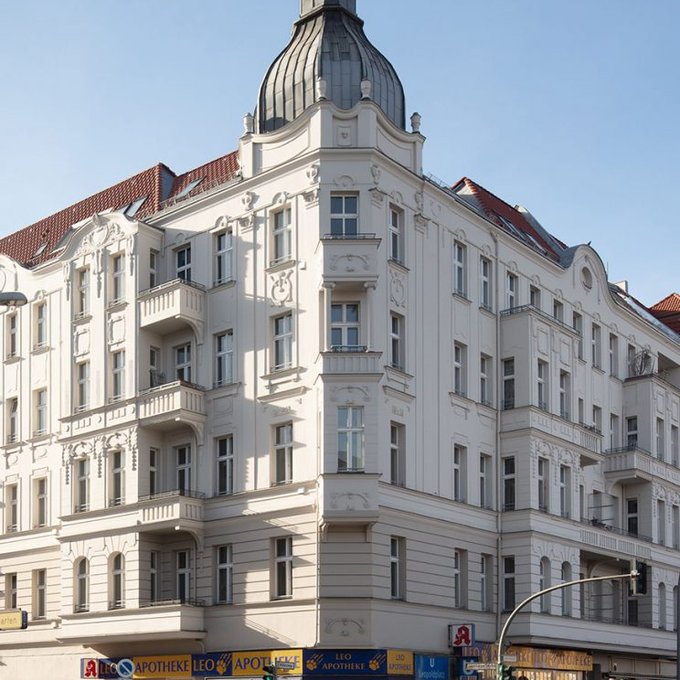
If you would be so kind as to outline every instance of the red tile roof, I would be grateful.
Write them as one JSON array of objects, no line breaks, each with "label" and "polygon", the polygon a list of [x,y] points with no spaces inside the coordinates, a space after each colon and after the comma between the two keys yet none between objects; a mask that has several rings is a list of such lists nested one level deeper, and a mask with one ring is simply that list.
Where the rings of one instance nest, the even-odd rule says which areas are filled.
[{"label": "red tile roof", "polygon": [[[235,151],[179,176],[175,175],[166,165],[160,163],[56,213],[5,237],[0,240],[0,253],[7,255],[25,267],[31,268],[54,257],[54,248],[73,225],[97,213],[112,209],[124,208],[138,199],[146,198],[133,217],[143,220],[159,211],[191,181],[203,177],[203,181],[191,190],[186,196],[193,196],[212,187],[233,179],[238,171],[238,153]],[[38,250],[44,243],[45,248],[37,255]]]},{"label": "red tile roof", "polygon": [[648,309],[659,321],[661,321],[677,333],[680,333],[680,294],[676,293],[672,293]]}]

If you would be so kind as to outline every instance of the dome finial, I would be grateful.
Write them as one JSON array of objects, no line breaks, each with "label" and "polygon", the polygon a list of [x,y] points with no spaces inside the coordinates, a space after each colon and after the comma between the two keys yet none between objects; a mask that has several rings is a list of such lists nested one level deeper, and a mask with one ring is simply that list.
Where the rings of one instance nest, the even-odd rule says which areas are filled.
[{"label": "dome finial", "polygon": [[300,5],[300,15],[301,17],[308,13],[321,8],[330,7],[341,7],[355,14],[356,14],[356,0],[301,0]]}]

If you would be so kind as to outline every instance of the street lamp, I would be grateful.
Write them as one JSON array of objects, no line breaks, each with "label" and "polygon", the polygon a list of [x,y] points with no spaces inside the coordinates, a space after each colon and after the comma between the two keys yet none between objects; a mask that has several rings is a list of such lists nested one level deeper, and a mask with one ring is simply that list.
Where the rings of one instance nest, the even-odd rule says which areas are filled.
[{"label": "street lamp", "polygon": [[0,306],[13,307],[11,308],[23,306],[27,303],[27,298],[23,293],[15,291],[11,291],[9,292],[0,292]]}]

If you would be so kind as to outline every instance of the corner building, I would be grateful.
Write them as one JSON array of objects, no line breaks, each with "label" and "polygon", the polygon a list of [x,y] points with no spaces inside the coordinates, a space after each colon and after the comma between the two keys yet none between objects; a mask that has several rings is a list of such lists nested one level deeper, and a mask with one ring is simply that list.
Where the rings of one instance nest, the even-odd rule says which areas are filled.
[{"label": "corner building", "polygon": [[[627,292],[625,284],[610,284],[600,258],[589,245],[568,246],[548,232],[525,208],[509,205],[467,177],[450,186],[423,174],[420,115],[406,120],[402,84],[391,65],[366,38],[353,0],[302,0],[292,39],[264,77],[255,114],[246,116],[238,150],[179,176],[162,163],[0,240],[0,289],[25,293],[28,305],[2,309],[2,363],[0,584],[6,609],[28,611],[28,629],[0,631],[0,677],[66,679],[119,676],[109,660],[132,659],[135,677],[257,677],[274,658],[293,664],[280,675],[404,677],[443,680],[463,674],[462,658],[488,660],[506,613],[531,593],[566,580],[628,573],[631,557],[648,564],[647,594],[630,597],[626,580],[600,582],[555,592],[527,606],[509,630],[519,675],[534,680],[673,677],[680,542],[680,338],[673,330]],[[474,625],[474,639],[461,638],[452,649],[460,625]]]}]

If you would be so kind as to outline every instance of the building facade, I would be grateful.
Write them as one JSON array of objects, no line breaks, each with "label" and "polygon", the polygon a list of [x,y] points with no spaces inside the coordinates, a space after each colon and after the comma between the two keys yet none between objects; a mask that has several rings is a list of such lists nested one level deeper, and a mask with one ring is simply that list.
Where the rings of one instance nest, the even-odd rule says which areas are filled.
[{"label": "building facade", "polygon": [[[624,579],[566,588],[534,601],[517,617],[510,632],[521,674],[531,680],[673,677],[680,539],[680,337],[608,277],[598,254],[588,245],[568,246],[547,232],[526,209],[507,204],[467,177],[451,187],[423,174],[420,117],[413,113],[407,130],[402,84],[388,61],[367,41],[353,0],[303,0],[292,38],[264,78],[255,115],[247,115],[237,151],[179,176],[161,164],[0,241],[0,289],[25,293],[28,305],[2,311],[2,365],[0,586],[6,610],[28,611],[28,629],[0,631],[0,677],[17,678],[45,673],[56,680],[124,674],[96,659],[133,659],[135,677],[258,676],[269,659],[288,659],[290,675],[416,675],[420,658],[449,657],[448,675],[463,674],[457,656],[486,659],[506,614],[532,593],[567,580],[630,573],[631,558],[648,564],[647,593],[631,597]],[[475,638],[456,642],[452,633],[464,624]]]}]

